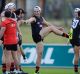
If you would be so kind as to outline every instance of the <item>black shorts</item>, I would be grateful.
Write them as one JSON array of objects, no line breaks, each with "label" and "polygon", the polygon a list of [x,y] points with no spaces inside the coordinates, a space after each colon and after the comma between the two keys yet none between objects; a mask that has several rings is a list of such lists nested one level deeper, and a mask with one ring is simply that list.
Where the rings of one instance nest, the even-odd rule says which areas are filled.
[{"label": "black shorts", "polygon": [[37,43],[41,41],[43,41],[42,37],[38,34],[34,34],[35,35],[32,35],[33,40],[36,44]]},{"label": "black shorts", "polygon": [[80,29],[79,31],[80,27],[79,26],[73,29],[72,30],[70,42],[74,48],[74,46],[80,46],[80,35],[79,37],[80,33]]},{"label": "black shorts", "polygon": [[18,43],[20,47],[22,44],[22,37],[19,33],[18,36]]},{"label": "black shorts", "polygon": [[17,51],[17,44],[13,44],[9,45],[4,45],[4,49],[13,51]]},{"label": "black shorts", "polygon": [[3,37],[2,36],[1,41],[3,41]]},{"label": "black shorts", "polygon": [[75,45],[76,46],[80,46],[80,39],[71,39],[70,42],[74,48]]}]

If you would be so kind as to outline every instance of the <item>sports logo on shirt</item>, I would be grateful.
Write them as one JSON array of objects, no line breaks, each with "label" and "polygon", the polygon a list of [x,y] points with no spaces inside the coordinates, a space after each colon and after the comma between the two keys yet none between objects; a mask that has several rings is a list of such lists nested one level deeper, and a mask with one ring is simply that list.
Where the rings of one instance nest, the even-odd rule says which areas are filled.
[{"label": "sports logo on shirt", "polygon": [[42,24],[39,22],[36,23],[40,26],[38,27],[42,27]]},{"label": "sports logo on shirt", "polygon": [[72,28],[75,29],[77,27],[79,20],[73,19]]}]

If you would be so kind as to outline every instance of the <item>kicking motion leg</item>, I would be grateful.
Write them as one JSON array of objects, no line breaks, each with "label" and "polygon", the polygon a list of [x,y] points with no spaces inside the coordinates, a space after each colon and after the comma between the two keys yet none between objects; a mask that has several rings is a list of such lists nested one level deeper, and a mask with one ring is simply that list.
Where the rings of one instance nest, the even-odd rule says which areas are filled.
[{"label": "kicking motion leg", "polygon": [[54,26],[52,25],[53,26],[49,26],[45,28],[43,28],[40,32],[40,34],[42,37],[43,38],[49,34],[51,32],[52,32],[57,35],[62,36],[68,38],[69,38],[68,34],[67,34],[62,31],[58,29]]}]

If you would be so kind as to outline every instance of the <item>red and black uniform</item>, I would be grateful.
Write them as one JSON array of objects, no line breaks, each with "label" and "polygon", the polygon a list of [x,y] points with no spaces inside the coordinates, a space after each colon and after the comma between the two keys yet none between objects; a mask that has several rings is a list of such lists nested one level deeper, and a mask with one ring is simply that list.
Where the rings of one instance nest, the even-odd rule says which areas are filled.
[{"label": "red and black uniform", "polygon": [[42,16],[40,17],[32,16],[36,19],[36,23],[34,20],[31,24],[32,34],[33,41],[36,43],[39,43],[37,42],[43,41],[43,40],[39,33],[40,33],[41,30],[43,26],[43,20]]},{"label": "red and black uniform", "polygon": [[16,31],[17,33],[16,26],[17,25],[16,21],[12,20],[14,19],[9,18],[7,19],[1,23],[3,28],[4,26],[6,29],[4,33],[4,38],[3,42],[4,46],[7,50],[12,50],[16,51],[17,49],[17,38]]}]

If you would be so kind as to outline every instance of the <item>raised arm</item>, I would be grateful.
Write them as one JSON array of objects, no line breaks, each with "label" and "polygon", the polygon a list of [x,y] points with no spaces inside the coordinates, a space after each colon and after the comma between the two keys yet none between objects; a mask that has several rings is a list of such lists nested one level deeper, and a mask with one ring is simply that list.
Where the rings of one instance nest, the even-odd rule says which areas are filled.
[{"label": "raised arm", "polygon": [[20,22],[17,22],[17,30],[20,35],[22,35],[21,31],[19,25],[20,27]]}]

